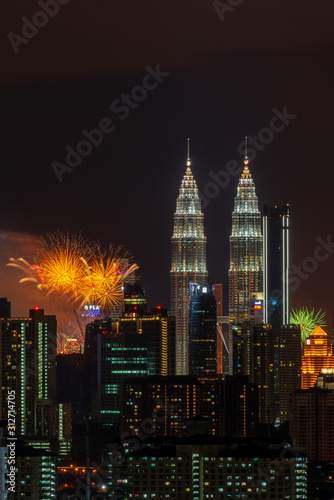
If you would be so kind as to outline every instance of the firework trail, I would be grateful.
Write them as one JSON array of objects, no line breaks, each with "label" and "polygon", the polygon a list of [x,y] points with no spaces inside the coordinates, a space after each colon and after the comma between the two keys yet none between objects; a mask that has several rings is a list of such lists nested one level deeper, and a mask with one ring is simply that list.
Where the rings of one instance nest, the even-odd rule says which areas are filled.
[{"label": "firework trail", "polygon": [[19,280],[20,283],[29,282],[36,284],[38,288],[47,294],[52,294],[66,303],[81,307],[92,304],[99,305],[107,314],[117,305],[121,303],[122,297],[122,286],[124,282],[138,267],[132,260],[130,254],[119,247],[110,246],[107,251],[102,251],[99,243],[90,243],[80,235],[71,235],[58,232],[42,238],[32,265],[22,258],[14,260],[12,257],[7,265],[18,268],[26,276]]},{"label": "firework trail", "polygon": [[290,323],[293,324],[300,325],[301,330],[301,334],[302,344],[307,339],[312,331],[318,326],[322,327],[326,327],[325,314],[321,309],[315,314],[314,308],[309,310],[308,308],[304,307],[298,309],[292,309],[290,316]]},{"label": "firework trail", "polygon": [[85,261],[86,267],[86,276],[81,290],[79,296],[81,300],[81,306],[88,304],[95,304],[100,305],[103,310],[110,310],[121,303],[122,293],[122,286],[127,277],[133,273],[139,267],[129,262],[129,256],[126,252],[120,258],[121,247],[116,248],[110,246],[108,252],[102,252],[99,247],[94,256],[89,262]]},{"label": "firework trail", "polygon": [[39,290],[43,289],[44,280],[43,277],[41,266],[35,264],[31,264],[22,258],[15,259],[10,257],[9,261],[11,261],[6,265],[9,266],[14,267],[18,269],[26,275],[25,277],[20,279],[19,283],[29,282],[36,283]]}]

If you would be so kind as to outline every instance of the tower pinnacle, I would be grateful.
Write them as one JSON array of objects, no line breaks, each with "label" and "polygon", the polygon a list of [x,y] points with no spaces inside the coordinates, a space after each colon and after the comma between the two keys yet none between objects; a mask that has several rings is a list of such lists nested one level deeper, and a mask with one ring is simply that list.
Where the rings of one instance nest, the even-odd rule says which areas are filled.
[{"label": "tower pinnacle", "polygon": [[190,147],[190,138],[188,138],[187,141],[187,159],[186,164],[189,168],[191,164],[189,149]]},{"label": "tower pinnacle", "polygon": [[248,137],[246,135],[245,137],[245,145],[244,164],[244,170],[243,168],[242,178],[250,179],[251,177],[248,165],[249,163],[247,152],[247,141]]}]

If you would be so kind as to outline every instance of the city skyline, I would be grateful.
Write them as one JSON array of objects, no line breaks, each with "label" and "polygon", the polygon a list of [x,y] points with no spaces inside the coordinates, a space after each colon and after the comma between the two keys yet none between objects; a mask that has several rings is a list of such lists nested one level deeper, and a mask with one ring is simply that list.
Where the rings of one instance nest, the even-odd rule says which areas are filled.
[{"label": "city skyline", "polygon": [[[168,276],[170,269],[170,237],[176,192],[183,173],[185,141],[190,136],[192,143],[192,169],[200,191],[208,201],[205,207],[208,270],[213,280],[226,286],[229,255],[230,216],[238,175],[228,174],[227,165],[231,160],[241,164],[243,159],[242,144],[244,135],[249,135],[254,158],[250,162],[261,211],[264,204],[291,205],[291,265],[301,266],[302,277],[291,297],[292,302],[312,299],[314,307],[329,306],[334,298],[330,283],[334,277],[331,253],[311,274],[303,270],[303,259],[312,258],[320,238],[326,242],[332,231],[333,198],[330,180],[332,172],[328,146],[331,142],[332,65],[328,64],[334,43],[334,36],[329,24],[332,2],[326,0],[316,12],[310,0],[305,1],[301,18],[299,6],[287,1],[271,4],[256,0],[250,6],[245,1],[228,13],[222,23],[212,3],[192,2],[158,7],[151,3],[133,7],[131,20],[124,5],[104,5],[91,23],[91,5],[84,1],[79,23],[73,1],[61,7],[58,14],[27,43],[20,45],[17,55],[4,35],[4,60],[7,70],[3,76],[3,133],[2,137],[3,183],[14,188],[14,200],[10,189],[5,189],[0,202],[0,230],[2,234],[13,233],[39,235],[58,229],[75,233],[81,231],[90,238],[123,244],[133,253],[140,268],[150,305],[169,303]],[[73,148],[83,139],[82,130],[93,131],[104,117],[112,119],[117,127],[70,173],[65,173],[63,183],[59,182],[51,165],[53,161],[64,162],[67,145]],[[147,91],[147,97],[122,120],[123,113],[111,112],[111,104],[143,83],[148,67],[166,74],[156,88]],[[1,19],[4,33],[21,33],[23,15],[31,19],[38,8],[34,3],[25,6],[11,1]],[[11,278],[3,271],[2,296],[9,288]],[[289,116],[281,123],[273,110]],[[16,314],[24,314],[31,304],[25,303]],[[271,122],[277,131],[268,135]],[[159,232],[159,240],[153,235],[152,226]],[[95,193],[93,202],[89,203],[93,187]],[[74,25],[78,36],[70,35]],[[148,85],[155,85],[151,76]],[[14,292],[8,297],[14,301]]]},{"label": "city skyline", "polygon": [[0,269],[1,377],[0,498],[26,498],[166,499],[292,498],[303,500],[330,498],[334,483],[334,208],[332,155],[334,54],[333,0],[293,2],[286,0],[226,0],[167,2],[95,2],[68,0],[5,1],[0,21],[2,32],[1,124]]}]

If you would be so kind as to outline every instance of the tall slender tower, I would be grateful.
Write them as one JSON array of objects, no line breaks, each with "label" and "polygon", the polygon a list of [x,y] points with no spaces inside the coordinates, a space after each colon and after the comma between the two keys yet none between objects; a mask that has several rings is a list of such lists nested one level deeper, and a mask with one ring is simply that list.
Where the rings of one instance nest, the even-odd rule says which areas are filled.
[{"label": "tall slender tower", "polygon": [[278,207],[271,207],[265,204],[264,208],[263,225],[264,251],[264,285],[263,289],[264,297],[264,322],[273,324],[276,330],[279,331],[280,326],[289,324],[290,307],[289,300],[289,255],[290,251],[289,236],[289,205]]},{"label": "tall slender tower", "polygon": [[[229,347],[230,354],[229,373],[232,373],[233,346],[232,325],[240,325],[249,320],[249,307],[251,294],[262,294],[263,288],[263,240],[261,232],[261,215],[258,208],[258,199],[255,192],[255,186],[249,170],[249,161],[247,155],[247,141],[246,143],[244,165],[243,171],[239,180],[232,218],[232,233],[230,237],[230,258],[229,281],[229,308],[230,324]],[[245,375],[247,370],[243,370]],[[249,345],[246,350],[249,351]]]},{"label": "tall slender tower", "polygon": [[189,370],[188,351],[188,344],[189,302],[190,298],[189,283],[196,283],[201,286],[206,285],[208,274],[206,268],[206,239],[204,233],[204,216],[201,210],[201,203],[198,193],[198,189],[190,167],[191,163],[189,155],[189,138],[188,141],[187,168],[181,184],[174,215],[174,224],[173,235],[171,239],[172,251],[172,261],[170,274],[171,296],[171,310],[176,319],[176,375],[187,375]]}]

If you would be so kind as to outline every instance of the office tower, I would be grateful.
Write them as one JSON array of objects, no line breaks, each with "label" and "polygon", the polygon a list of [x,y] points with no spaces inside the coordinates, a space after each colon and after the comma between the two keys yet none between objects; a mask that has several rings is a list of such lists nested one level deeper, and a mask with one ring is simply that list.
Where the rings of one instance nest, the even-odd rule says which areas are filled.
[{"label": "office tower", "polygon": [[289,205],[278,207],[273,207],[266,205],[264,206],[263,227],[263,264],[264,268],[263,285],[263,322],[273,324],[275,336],[274,342],[275,364],[275,400],[277,407],[279,400],[279,333],[281,325],[288,325],[290,312],[289,295],[290,238],[289,237]]},{"label": "office tower", "polygon": [[225,381],[224,415],[225,436],[238,437],[253,437],[257,436],[259,419],[258,413],[259,405],[259,392],[257,384],[249,383],[248,376],[226,376]]},{"label": "office tower", "polygon": [[333,390],[318,388],[320,387],[318,387],[296,391],[290,395],[290,435],[293,441],[293,445],[296,450],[300,450],[307,455],[310,460],[319,461],[334,461],[334,394]]},{"label": "office tower", "polygon": [[166,376],[175,374],[175,318],[169,314],[165,308],[159,307],[152,309],[150,313],[140,310],[136,310],[130,313],[124,313],[118,321],[118,330],[123,333],[128,333],[142,335],[145,339],[147,348],[148,366],[148,375],[162,375]]},{"label": "office tower", "polygon": [[[261,216],[258,207],[258,199],[255,192],[255,186],[248,165],[249,161],[246,153],[244,161],[244,168],[238,184],[234,205],[234,210],[232,216],[232,232],[230,238],[229,297],[230,334],[229,343],[229,350],[232,355],[233,349],[233,344],[232,325],[237,324],[242,324],[249,321],[249,309],[251,294],[262,293],[263,281],[263,240],[261,232]],[[233,372],[232,366],[229,367],[230,374],[234,373]]]},{"label": "office tower", "polygon": [[[158,439],[153,439],[136,451],[128,455],[124,464],[127,476],[127,498],[132,499],[172,498],[186,500],[199,500],[204,499],[223,500],[247,498],[307,500],[308,459],[304,456],[296,456],[288,449],[271,442],[264,444],[245,439],[231,440],[201,434],[187,438],[165,439],[163,443]],[[114,485],[118,481],[114,476]]]},{"label": "office tower", "polygon": [[318,325],[311,333],[309,337],[305,341],[303,349],[302,363],[301,388],[306,389],[314,387],[318,376],[324,368],[327,369],[334,369],[334,360],[332,344],[325,331]]},{"label": "office tower", "polygon": [[223,314],[223,295],[222,284],[211,284],[207,287],[209,291],[210,289],[216,300],[217,316],[217,374],[224,374],[223,357],[224,348],[223,343],[223,324],[222,320]]},{"label": "office tower", "polygon": [[255,325],[252,330],[253,340],[253,351],[252,356],[253,364],[251,381],[258,385],[259,397],[259,422],[262,424],[274,424],[276,417],[278,411],[275,404],[274,390],[275,386],[274,355],[273,345],[275,336],[272,324],[263,324],[261,325]]},{"label": "office tower", "polygon": [[201,210],[201,203],[198,193],[198,189],[190,167],[191,163],[189,155],[189,139],[188,142],[188,154],[186,171],[181,184],[174,214],[174,221],[173,234],[171,240],[171,256],[170,289],[171,311],[176,318],[176,375],[186,375],[188,371],[188,335],[189,295],[189,283],[196,283],[201,286],[206,285],[208,275],[206,267],[206,239],[204,233],[204,216]]},{"label": "office tower", "polygon": [[264,277],[263,287],[264,305],[264,322],[273,324],[275,331],[279,329],[280,325],[289,325],[289,312],[290,308],[289,299],[289,256],[290,252],[289,233],[289,204],[282,207],[271,207],[265,204],[264,208],[263,225],[263,240],[264,248],[263,255]]},{"label": "office tower", "polygon": [[135,284],[125,283],[124,286],[123,296],[124,298],[124,313],[128,313],[136,311],[140,311],[147,312],[147,307],[145,295],[145,292],[141,284]]},{"label": "office tower", "polygon": [[189,375],[185,376],[152,376],[140,378],[130,378],[123,381],[122,392],[122,434],[129,432],[131,435],[162,436],[185,436],[187,429],[187,421],[192,418],[205,417],[208,421],[209,433],[218,436],[222,436],[223,421],[224,382],[221,375],[211,375],[203,376]]},{"label": "office tower", "polygon": [[195,294],[191,296],[189,307],[189,374],[217,374],[217,312],[216,299],[209,287],[197,287]]},{"label": "office tower", "polygon": [[124,378],[132,376],[140,377],[148,374],[147,343],[144,335],[107,331],[103,331],[98,335],[97,356],[97,389],[98,411],[102,425],[111,426],[120,423],[121,415],[121,386]]},{"label": "office tower", "polygon": [[289,397],[292,392],[301,388],[301,333],[299,325],[287,325],[281,327],[280,331],[279,346],[279,419],[281,424],[289,419]]},{"label": "office tower", "polygon": [[44,310],[37,307],[29,311],[29,317],[23,318],[12,318],[0,319],[0,327],[1,331],[0,344],[1,367],[0,374],[1,398],[1,420],[7,420],[7,393],[11,390],[16,390],[16,408],[17,412],[16,421],[17,431],[21,436],[28,435],[33,435],[35,431],[36,401],[40,399],[56,400],[56,358],[57,352],[56,345],[57,341],[56,316],[44,315]]}]

